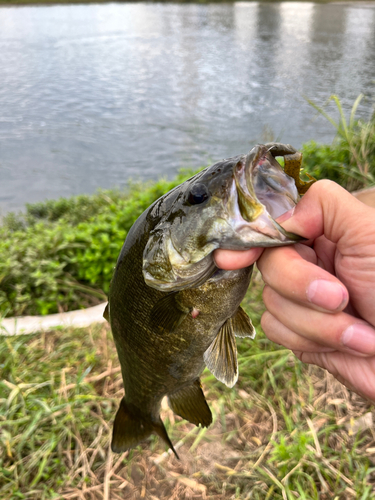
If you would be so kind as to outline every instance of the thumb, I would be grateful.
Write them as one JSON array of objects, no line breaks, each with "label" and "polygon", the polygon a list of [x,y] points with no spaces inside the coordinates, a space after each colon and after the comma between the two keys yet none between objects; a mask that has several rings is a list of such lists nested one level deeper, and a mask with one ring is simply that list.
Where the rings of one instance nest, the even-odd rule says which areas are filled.
[{"label": "thumb", "polygon": [[340,251],[346,247],[358,245],[359,240],[368,243],[375,240],[375,210],[365,205],[343,188],[332,181],[322,180],[313,184],[297,205],[291,217],[281,223],[286,230],[296,233],[308,239],[315,239],[324,234],[327,239],[336,244]]},{"label": "thumb", "polygon": [[323,262],[328,260],[326,254],[329,245],[321,245],[319,253],[319,241],[324,243],[324,239],[318,238],[323,235],[325,239],[332,242],[333,253],[331,257],[332,272],[346,287],[349,292],[350,302],[358,316],[375,326],[375,312],[374,308],[375,290],[375,209],[365,205],[341,187],[333,182],[325,180],[315,183],[297,205],[294,214],[282,224],[285,229],[301,235],[310,240],[316,240],[315,250],[317,249]]}]

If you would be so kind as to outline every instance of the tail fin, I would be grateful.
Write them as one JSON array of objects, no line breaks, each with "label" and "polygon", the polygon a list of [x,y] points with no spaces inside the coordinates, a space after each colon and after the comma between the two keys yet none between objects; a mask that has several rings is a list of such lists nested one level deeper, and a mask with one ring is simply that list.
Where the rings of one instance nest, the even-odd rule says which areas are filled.
[{"label": "tail fin", "polygon": [[177,459],[180,459],[172,444],[169,438],[163,423],[159,416],[157,421],[153,420],[151,415],[147,416],[143,415],[139,409],[134,405],[130,403],[126,403],[123,397],[115,418],[113,432],[111,447],[113,452],[120,453],[136,446],[148,437],[154,432],[160,436],[174,453]]}]

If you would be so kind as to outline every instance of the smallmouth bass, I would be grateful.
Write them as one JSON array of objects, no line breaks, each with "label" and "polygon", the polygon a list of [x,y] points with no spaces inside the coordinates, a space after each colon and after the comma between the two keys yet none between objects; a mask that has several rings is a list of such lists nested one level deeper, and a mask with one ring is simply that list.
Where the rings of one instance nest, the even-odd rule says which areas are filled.
[{"label": "smallmouth bass", "polygon": [[[119,256],[110,288],[108,304],[105,315],[110,322],[121,366],[125,393],[115,418],[111,447],[114,452],[122,452],[135,446],[153,433],[158,434],[173,451],[178,458],[160,417],[161,399],[167,395],[170,407],[178,415],[196,425],[209,426],[212,421],[212,415],[202,390],[199,377],[206,365],[218,380],[232,388],[238,378],[237,350],[235,337],[254,337],[255,331],[250,319],[240,305],[250,283],[253,266],[235,271],[218,270],[213,259],[213,251],[218,248],[240,250],[257,246],[269,247],[293,244],[302,238],[284,230],[274,219],[297,204],[300,192],[308,188],[299,178],[301,155],[289,145],[272,143],[256,146],[247,154],[223,160],[200,172],[153,203],[137,220],[129,232]],[[285,172],[274,158],[284,156]]]}]

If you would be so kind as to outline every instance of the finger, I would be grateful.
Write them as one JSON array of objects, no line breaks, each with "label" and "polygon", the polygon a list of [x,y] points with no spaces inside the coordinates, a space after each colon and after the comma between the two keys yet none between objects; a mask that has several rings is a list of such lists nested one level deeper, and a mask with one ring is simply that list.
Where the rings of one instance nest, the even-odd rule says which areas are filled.
[{"label": "finger", "polygon": [[288,231],[294,232],[307,238],[315,240],[322,235],[334,244],[330,249],[331,257],[327,258],[332,261],[333,249],[335,265],[332,270],[347,286],[353,303],[360,317],[364,318],[371,324],[375,325],[374,291],[372,285],[375,274],[375,261],[374,257],[375,241],[375,210],[359,201],[338,185],[329,180],[315,182],[297,205],[291,217],[282,223],[283,227]]},{"label": "finger", "polygon": [[[294,247],[288,247],[267,249],[261,256],[257,263],[257,266],[262,274],[263,280],[279,294],[286,298],[313,309],[329,312],[335,312],[343,310],[347,305],[349,298],[348,292],[345,286],[335,277],[311,261],[315,260],[311,254],[312,250],[302,245]],[[304,258],[307,257],[309,261]]]},{"label": "finger", "polygon": [[316,253],[314,249],[301,243],[296,243],[292,248],[305,260],[315,265],[318,265],[318,258]]},{"label": "finger", "polygon": [[287,348],[294,351],[311,352],[332,352],[336,349],[329,347],[327,347],[316,342],[310,340],[290,330],[267,311],[266,310],[261,319],[261,325],[264,332],[269,339],[270,340],[277,344],[282,345]]},{"label": "finger", "polygon": [[371,239],[373,236],[373,219],[375,211],[371,209],[355,198],[343,188],[334,182],[326,180],[322,180],[313,184],[296,206],[289,219],[282,222],[282,226],[288,231],[294,232],[308,239],[314,240],[323,234],[332,242],[340,245],[341,239],[346,245],[352,242],[353,246],[357,241],[358,228]]},{"label": "finger", "polygon": [[317,265],[332,275],[336,275],[335,262],[336,251],[337,249],[336,244],[330,241],[323,235],[316,239],[313,244],[314,253],[317,255]]},{"label": "finger", "polygon": [[375,354],[375,330],[364,322],[346,313],[342,312],[331,314],[313,310],[291,301],[280,295],[267,285],[263,292],[263,299],[267,309],[277,320],[290,330],[316,343],[359,356],[370,356]]},{"label": "finger", "polygon": [[255,262],[259,257],[264,249],[265,248],[252,248],[248,250],[242,251],[227,250],[219,249],[214,252],[214,259],[217,266],[222,269],[231,270],[239,269],[247,267]]}]

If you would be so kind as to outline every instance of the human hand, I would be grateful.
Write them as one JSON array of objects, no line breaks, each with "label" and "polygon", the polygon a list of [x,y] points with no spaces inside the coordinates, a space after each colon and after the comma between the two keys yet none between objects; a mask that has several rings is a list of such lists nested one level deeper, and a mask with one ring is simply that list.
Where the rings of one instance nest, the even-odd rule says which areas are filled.
[{"label": "human hand", "polygon": [[262,253],[257,263],[266,284],[263,295],[267,309],[262,318],[262,327],[269,339],[291,349],[303,362],[315,364],[326,369],[347,386],[375,402],[375,210],[364,205],[338,185],[329,181],[319,181],[313,185],[298,204],[292,216],[286,220],[289,214],[278,219],[285,229],[304,236],[309,241],[292,246],[267,249],[254,249],[244,252],[216,251],[215,259],[219,267],[232,269],[249,265]]}]

